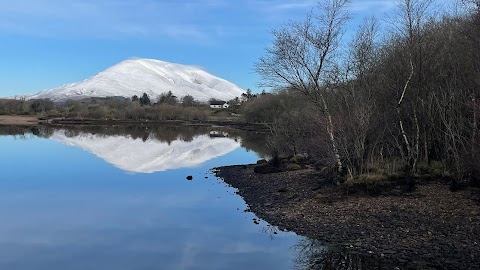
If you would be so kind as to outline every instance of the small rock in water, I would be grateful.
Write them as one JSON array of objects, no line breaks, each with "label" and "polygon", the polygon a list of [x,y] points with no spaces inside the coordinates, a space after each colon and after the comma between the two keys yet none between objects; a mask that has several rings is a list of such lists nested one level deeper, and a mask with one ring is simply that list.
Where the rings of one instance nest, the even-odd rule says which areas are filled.
[{"label": "small rock in water", "polygon": [[193,179],[193,176],[187,176],[186,179],[190,181]]}]

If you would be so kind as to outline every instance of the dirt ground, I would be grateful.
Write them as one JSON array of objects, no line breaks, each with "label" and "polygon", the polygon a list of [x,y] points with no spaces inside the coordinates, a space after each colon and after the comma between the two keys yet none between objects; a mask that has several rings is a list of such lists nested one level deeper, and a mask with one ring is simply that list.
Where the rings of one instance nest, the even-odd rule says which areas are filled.
[{"label": "dirt ground", "polygon": [[12,125],[29,126],[38,125],[39,121],[39,119],[35,116],[16,116],[4,115],[0,115],[0,125]]},{"label": "dirt ground", "polygon": [[253,173],[253,165],[241,166],[220,167],[216,169],[217,176],[236,189],[256,215],[273,225],[329,244],[334,244],[355,252],[393,262],[390,266],[382,269],[480,269],[480,208],[478,197],[480,193],[478,189],[469,189],[451,192],[447,184],[438,182],[431,182],[418,185],[415,191],[397,195],[384,195],[372,196],[360,193],[349,194],[337,187],[325,184],[322,178],[313,170],[261,174]]}]

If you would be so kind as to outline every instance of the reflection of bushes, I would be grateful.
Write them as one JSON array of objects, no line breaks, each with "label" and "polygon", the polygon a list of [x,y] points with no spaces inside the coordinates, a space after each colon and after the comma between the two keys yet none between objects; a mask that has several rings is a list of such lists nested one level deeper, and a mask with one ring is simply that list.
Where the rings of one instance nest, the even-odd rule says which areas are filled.
[{"label": "reflection of bushes", "polygon": [[0,126],[0,136],[15,136],[19,135],[22,136],[30,134],[32,134],[39,137],[46,138],[50,137],[53,133],[53,129],[49,127],[45,126],[33,127],[9,126]]},{"label": "reflection of bushes", "polygon": [[[8,126],[0,126],[0,135],[17,135],[22,136],[32,134],[39,137],[47,138],[51,136],[55,130],[62,130],[67,137],[76,137],[86,133],[107,137],[110,136],[123,136],[135,139],[140,139],[145,141],[150,140],[155,140],[170,143],[176,140],[181,140],[187,142],[192,141],[195,137],[208,134],[212,131],[212,127],[198,126],[179,126],[169,125],[157,126],[125,125],[116,126],[86,125],[85,126],[77,125],[67,126],[59,128],[50,126],[41,126],[34,127]],[[229,138],[236,141],[240,141],[242,146],[248,151],[253,151],[257,153],[261,156],[265,156],[267,152],[265,144],[265,134],[253,133],[247,131],[227,128],[223,130],[229,134]]]},{"label": "reflection of bushes", "polygon": [[312,105],[304,96],[300,95],[294,91],[285,90],[275,94],[262,95],[256,99],[249,101],[243,105],[243,112],[247,122],[265,123],[270,127],[271,133],[268,140],[268,144],[270,155],[277,154],[283,156],[289,156],[297,154],[304,154],[321,157],[328,153],[321,142],[325,140],[325,133],[323,129],[321,121],[317,116],[316,111]]},{"label": "reflection of bushes", "polygon": [[127,126],[129,125],[115,126],[67,126],[62,128],[65,132],[66,136],[71,137],[76,137],[83,133],[88,133],[106,137],[113,136],[122,136],[129,137],[133,139],[141,139],[145,141],[150,139],[154,139],[163,142],[170,143],[175,140],[190,141],[195,137],[201,135],[208,134],[211,129],[204,127],[167,126],[149,126],[135,125]]},{"label": "reflection of bushes", "polygon": [[385,262],[370,256],[362,255],[350,252],[345,249],[330,249],[326,247],[319,241],[316,240],[302,239],[295,247],[297,255],[294,261],[295,265],[295,269],[304,270],[308,269],[323,270],[348,270],[377,269],[394,269],[393,265],[389,266]]},{"label": "reflection of bushes", "polygon": [[235,134],[242,138],[241,142],[241,146],[247,150],[247,151],[252,150],[257,153],[262,157],[266,158],[266,157],[270,156],[271,152],[267,145],[267,138],[266,134],[241,130],[236,130]]},{"label": "reflection of bushes", "polygon": [[31,133],[31,128],[16,126],[0,126],[0,135],[4,136],[7,135],[24,135],[28,133]]}]

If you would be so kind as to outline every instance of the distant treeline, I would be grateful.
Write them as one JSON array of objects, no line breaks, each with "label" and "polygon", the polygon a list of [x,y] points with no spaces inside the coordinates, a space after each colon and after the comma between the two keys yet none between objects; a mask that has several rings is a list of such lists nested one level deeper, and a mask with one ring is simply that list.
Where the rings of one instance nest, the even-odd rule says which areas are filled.
[{"label": "distant treeline", "polygon": [[480,138],[478,129],[480,116],[480,9],[472,2],[470,8],[456,14],[444,14],[433,5],[433,1],[421,0],[402,0],[397,7],[397,16],[392,17],[392,22],[381,33],[379,21],[370,18],[364,21],[351,41],[346,43],[342,37],[348,16],[348,0],[329,0],[303,22],[295,22],[273,32],[274,41],[256,65],[256,70],[262,76],[264,85],[281,89],[277,94],[260,96],[244,105],[243,111],[248,122],[267,122],[272,131],[270,147],[273,154],[306,154],[335,169],[345,181],[378,181],[400,173],[413,180],[420,174],[440,178],[451,179],[453,188],[462,183],[479,183],[480,169]]},{"label": "distant treeline", "polygon": [[29,101],[23,100],[0,99],[0,114],[5,115],[27,115],[46,114],[52,112],[55,107],[54,102],[48,99],[28,100]]},{"label": "distant treeline", "polygon": [[[95,98],[89,98],[81,100],[66,100],[65,102],[55,103],[48,99],[28,100],[0,100],[0,114],[19,115],[37,115],[45,117],[57,117],[73,119],[91,119],[114,120],[148,120],[152,121],[179,120],[191,121],[196,120],[205,121],[212,112],[207,104],[196,101],[192,96],[186,96],[179,100],[170,92],[166,92],[159,96],[155,102],[145,93],[141,97],[133,96],[131,99],[119,97]],[[234,112],[240,102],[238,98],[230,101],[233,106],[228,110]]]}]

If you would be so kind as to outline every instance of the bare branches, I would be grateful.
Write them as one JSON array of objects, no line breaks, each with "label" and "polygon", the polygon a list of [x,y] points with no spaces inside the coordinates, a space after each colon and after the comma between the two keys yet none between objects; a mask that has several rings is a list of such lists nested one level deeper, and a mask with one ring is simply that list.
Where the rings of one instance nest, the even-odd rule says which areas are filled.
[{"label": "bare branches", "polygon": [[[369,165],[394,159],[409,177],[418,172],[417,167],[433,161],[440,161],[459,177],[467,163],[463,158],[480,158],[479,131],[480,113],[478,100],[480,96],[480,54],[478,49],[480,30],[480,12],[459,17],[440,17],[438,13],[433,13],[433,0],[400,0],[393,24],[394,30],[382,46],[378,45],[378,22],[373,18],[366,18],[346,50],[342,37],[344,24],[348,17],[346,0],[328,0],[302,22],[291,23],[274,32],[274,42],[265,55],[256,65],[257,70],[264,80],[264,85],[274,87],[287,87],[303,94],[311,101],[318,114],[313,113],[307,117],[320,116],[324,133],[322,149],[328,149],[327,154],[340,170],[344,168],[352,178],[359,174],[370,173]],[[282,132],[284,137],[292,138],[294,144],[302,132],[292,127]],[[279,127],[285,123],[293,126],[299,118],[293,114],[281,114],[286,117],[297,120],[289,121],[285,119],[275,122]],[[341,57],[343,52],[348,52],[348,57]]]},{"label": "bare branches", "polygon": [[340,40],[343,33],[343,27],[348,18],[347,5],[349,0],[329,0],[323,4],[319,4],[318,15],[310,14],[303,22],[292,22],[283,28],[273,31],[274,41],[273,45],[266,50],[266,54],[256,63],[255,68],[258,74],[263,78],[262,86],[278,88],[285,87],[294,87],[315,98],[319,97],[311,92],[318,91],[325,82],[328,70],[332,69],[334,62],[333,58],[340,44]]},{"label": "bare branches", "polygon": [[310,14],[304,22],[294,22],[279,30],[273,31],[274,39],[274,44],[266,50],[266,54],[255,66],[256,70],[264,80],[264,85],[271,87],[288,87],[298,90],[310,98],[323,113],[327,123],[326,128],[330,138],[333,154],[339,171],[342,171],[342,162],[335,139],[334,130],[334,124],[324,92],[326,87],[329,83],[330,76],[329,72],[336,69],[334,58],[340,44],[340,40],[343,33],[343,27],[348,18],[347,5],[349,0],[329,0],[319,5],[319,15]]},{"label": "bare branches", "polygon": [[368,70],[373,68],[376,60],[377,54],[377,50],[376,39],[378,35],[379,31],[379,27],[377,19],[374,17],[367,17],[362,23],[356,33],[349,47],[348,71],[353,73],[354,79],[360,79],[366,74]]}]

